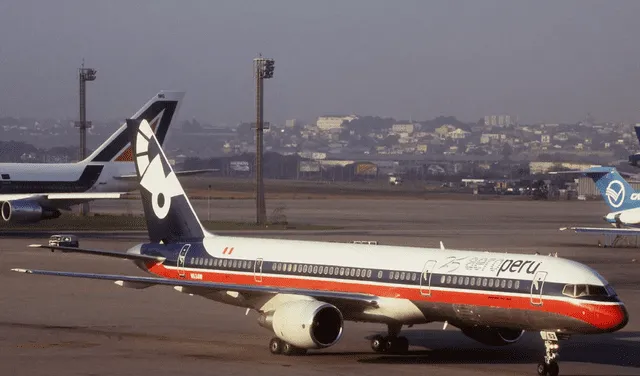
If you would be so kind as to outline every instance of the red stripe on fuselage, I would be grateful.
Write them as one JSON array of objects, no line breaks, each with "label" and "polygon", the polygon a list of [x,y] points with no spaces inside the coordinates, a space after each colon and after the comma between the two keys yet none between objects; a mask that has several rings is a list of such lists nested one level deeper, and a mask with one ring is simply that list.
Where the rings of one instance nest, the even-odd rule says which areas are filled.
[{"label": "red stripe on fuselage", "polygon": [[[262,274],[262,283],[255,282],[253,273],[241,274],[226,273],[219,270],[201,269],[184,271],[186,277],[179,277],[177,269],[170,269],[161,264],[150,263],[146,265],[150,272],[159,276],[172,279],[235,284],[253,286],[258,285],[285,288],[294,288],[323,291],[370,294],[381,297],[404,299],[415,301],[470,305],[553,313],[579,320],[603,331],[609,330],[617,327],[626,320],[626,314],[622,304],[598,304],[598,302],[577,300],[571,302],[542,296],[543,305],[534,305],[531,300],[531,296],[496,294],[487,291],[481,292],[455,291],[432,289],[430,296],[423,295],[418,287],[394,286],[384,286],[369,284],[364,281],[352,281],[346,282],[321,279],[298,278],[287,276],[275,276],[267,274]],[[202,279],[190,279],[190,273],[197,273],[202,275]]]}]

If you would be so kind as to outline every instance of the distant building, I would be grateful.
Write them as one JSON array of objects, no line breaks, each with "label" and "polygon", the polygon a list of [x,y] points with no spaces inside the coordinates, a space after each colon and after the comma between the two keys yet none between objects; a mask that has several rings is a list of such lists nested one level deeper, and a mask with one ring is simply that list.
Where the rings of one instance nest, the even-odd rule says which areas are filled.
[{"label": "distant building", "polygon": [[414,132],[415,128],[414,124],[412,123],[399,123],[397,124],[393,124],[392,127],[392,132],[395,133],[406,133],[410,134]]},{"label": "distant building", "polygon": [[353,120],[357,119],[357,117],[353,115],[347,116],[323,116],[318,118],[316,124],[317,128],[322,131],[327,131],[333,129],[341,129],[344,122],[349,122]]},{"label": "distant building", "polygon": [[301,123],[300,122],[300,121],[296,119],[289,119],[291,120],[286,120],[285,125],[288,128],[293,128]]},{"label": "distant building", "polygon": [[484,120],[485,126],[495,126],[504,127],[509,126],[514,124],[510,115],[488,115],[483,118],[485,119]]}]

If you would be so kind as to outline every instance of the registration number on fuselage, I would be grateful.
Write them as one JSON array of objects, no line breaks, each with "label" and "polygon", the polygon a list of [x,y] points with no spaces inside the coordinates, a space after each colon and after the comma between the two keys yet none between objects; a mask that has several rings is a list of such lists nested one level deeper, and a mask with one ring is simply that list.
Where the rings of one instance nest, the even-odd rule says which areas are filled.
[{"label": "registration number on fuselage", "polygon": [[203,279],[203,275],[199,273],[190,273],[190,278],[193,279],[197,280],[201,280]]}]

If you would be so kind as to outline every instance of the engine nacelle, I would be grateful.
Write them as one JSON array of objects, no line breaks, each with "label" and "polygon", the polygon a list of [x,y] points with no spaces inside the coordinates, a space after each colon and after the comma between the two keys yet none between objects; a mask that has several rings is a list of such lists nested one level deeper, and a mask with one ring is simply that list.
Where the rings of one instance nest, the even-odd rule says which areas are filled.
[{"label": "engine nacelle", "polygon": [[40,204],[34,201],[24,200],[16,200],[3,202],[0,209],[2,217],[6,222],[31,223],[46,219],[58,218],[61,214],[60,210],[43,208]]},{"label": "engine nacelle", "polygon": [[325,348],[334,345],[341,337],[343,329],[343,317],[339,309],[330,304],[313,300],[302,300],[285,303],[274,311],[260,316],[258,320],[260,325],[271,330],[281,339],[297,347],[306,349]]},{"label": "engine nacelle", "polygon": [[511,329],[507,328],[483,327],[477,326],[479,327],[469,327],[461,329],[465,335],[483,344],[493,346],[502,346],[512,344],[518,341],[524,333],[524,330]]}]

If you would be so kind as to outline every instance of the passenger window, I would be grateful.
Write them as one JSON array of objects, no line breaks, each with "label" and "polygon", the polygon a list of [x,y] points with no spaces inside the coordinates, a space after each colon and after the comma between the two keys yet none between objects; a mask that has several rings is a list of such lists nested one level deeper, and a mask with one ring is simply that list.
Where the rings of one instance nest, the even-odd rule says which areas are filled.
[{"label": "passenger window", "polygon": [[513,286],[513,281],[511,280],[509,280],[507,286],[508,289],[511,289]]},{"label": "passenger window", "polygon": [[292,264],[288,264],[287,267],[287,271],[290,272],[292,271],[293,266]]},{"label": "passenger window", "polygon": [[468,286],[470,281],[469,282],[469,277],[465,277],[464,281],[464,285]]},{"label": "passenger window", "polygon": [[372,273],[372,271],[371,270],[367,270],[367,278],[370,278]]},{"label": "passenger window", "polygon": [[328,273],[329,267],[327,266],[324,267],[324,272],[323,274],[327,275]]},{"label": "passenger window", "polygon": [[500,281],[499,279],[495,279],[494,284],[494,285],[497,289],[500,285]]},{"label": "passenger window", "polygon": [[457,284],[457,280],[458,278],[457,276],[453,276],[452,280],[452,284],[455,284],[453,285]]},{"label": "passenger window", "polygon": [[470,281],[470,285],[472,286],[476,286],[475,285],[476,280],[475,277],[471,277]]},{"label": "passenger window", "polygon": [[237,260],[233,260],[233,266],[232,264],[233,268],[234,268],[238,267],[237,266],[238,261]]},{"label": "passenger window", "polygon": [[501,283],[501,288],[505,288],[506,286],[506,280],[502,280]]},{"label": "passenger window", "polygon": [[340,274],[339,272],[340,276],[342,276],[344,275],[344,268],[340,268]]},{"label": "passenger window", "polygon": [[194,259],[195,258],[191,257],[190,262],[192,264],[194,264]]},{"label": "passenger window", "polygon": [[487,280],[488,279],[484,278],[482,280],[482,286],[485,287],[487,286]]},{"label": "passenger window", "polygon": [[520,285],[520,281],[518,279],[517,281],[515,281],[514,287],[517,291],[518,290]]},{"label": "passenger window", "polygon": [[358,277],[360,277],[361,272],[360,269],[358,269],[356,275]]},{"label": "passenger window", "polygon": [[488,285],[489,287],[493,287],[494,283],[494,280],[493,279],[489,279],[488,281]]},{"label": "passenger window", "polygon": [[332,275],[334,274],[334,267],[330,267],[329,270],[329,274]]},{"label": "passenger window", "polygon": [[275,271],[277,266],[276,263],[272,263],[272,270]]},{"label": "passenger window", "polygon": [[443,275],[442,274],[440,281],[441,284],[444,284],[446,280],[446,277]]},{"label": "passenger window", "polygon": [[316,274],[318,270],[318,267],[316,266],[314,266],[312,272],[314,274]]},{"label": "passenger window", "polygon": [[452,278],[449,274],[447,277],[446,275],[446,282],[447,284],[451,284],[452,280]]},{"label": "passenger window", "polygon": [[404,272],[403,271],[400,275],[400,279],[403,280],[404,280],[405,276],[406,273]]},{"label": "passenger window", "polygon": [[377,275],[378,279],[381,279],[383,276],[383,272],[381,271],[379,271]]},{"label": "passenger window", "polygon": [[298,268],[298,264],[294,264],[293,267],[293,269],[292,269],[294,273],[296,273]]},{"label": "passenger window", "polygon": [[248,262],[248,267],[249,269],[253,269],[253,262],[251,261]]},{"label": "passenger window", "polygon": [[353,276],[355,276],[355,269],[353,268],[352,267],[350,275]]},{"label": "passenger window", "polygon": [[307,273],[308,267],[309,266],[305,265],[303,267],[303,273]]},{"label": "passenger window", "polygon": [[226,267],[227,267],[228,260],[226,259],[224,259],[223,262],[223,266]]}]

